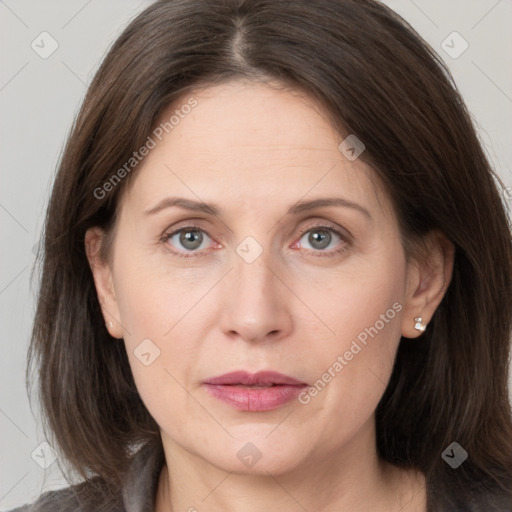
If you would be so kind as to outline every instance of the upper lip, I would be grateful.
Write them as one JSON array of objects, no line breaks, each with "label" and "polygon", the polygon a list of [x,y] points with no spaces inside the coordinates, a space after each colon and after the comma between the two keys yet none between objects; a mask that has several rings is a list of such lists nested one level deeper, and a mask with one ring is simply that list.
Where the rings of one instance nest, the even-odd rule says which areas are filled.
[{"label": "upper lip", "polygon": [[205,380],[205,384],[220,385],[257,385],[255,386],[272,384],[281,385],[305,385],[305,383],[286,375],[273,371],[260,371],[256,373],[251,373],[244,371],[235,371]]}]

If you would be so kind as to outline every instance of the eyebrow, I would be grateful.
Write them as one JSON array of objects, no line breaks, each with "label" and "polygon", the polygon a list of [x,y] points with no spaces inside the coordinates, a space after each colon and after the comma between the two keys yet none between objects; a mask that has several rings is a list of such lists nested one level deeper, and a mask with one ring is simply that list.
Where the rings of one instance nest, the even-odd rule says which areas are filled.
[{"label": "eyebrow", "polygon": [[[165,209],[173,207],[178,207],[192,211],[200,212],[219,217],[221,213],[220,208],[213,204],[177,197],[167,197],[158,202],[155,206],[143,212],[146,215],[153,215]],[[293,215],[316,208],[334,206],[349,208],[353,209],[361,213],[368,218],[372,219],[371,215],[367,209],[357,203],[342,198],[334,197],[329,198],[322,198],[306,201],[301,201],[291,206],[288,210],[287,215]]]}]

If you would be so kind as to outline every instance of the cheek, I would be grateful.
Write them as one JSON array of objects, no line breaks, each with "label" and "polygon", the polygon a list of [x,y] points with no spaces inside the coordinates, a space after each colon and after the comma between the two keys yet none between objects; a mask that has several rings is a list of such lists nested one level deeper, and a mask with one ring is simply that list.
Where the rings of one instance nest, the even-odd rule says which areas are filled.
[{"label": "cheek", "polygon": [[[283,268],[281,274],[292,290],[281,304],[295,321],[288,345],[290,368],[302,372],[305,380],[312,385],[299,408],[301,418],[313,428],[319,421],[325,425],[321,430],[332,433],[331,439],[347,439],[372,415],[388,382],[400,335],[401,302],[404,296],[405,266],[401,253],[388,247],[386,251],[367,258],[354,259],[349,265],[328,271],[324,268]],[[204,355],[210,352],[214,364],[220,364],[216,346],[201,343],[207,330],[215,331],[217,315],[214,304],[222,302],[225,307],[236,303],[236,297],[223,293],[223,282],[218,282],[225,269],[200,268],[173,270],[146,265],[141,259],[127,257],[118,261],[115,284],[121,322],[126,331],[125,343],[136,384],[142,399],[157,422],[176,433],[184,429],[188,418],[203,418],[204,414],[183,390],[192,388],[194,372]]]},{"label": "cheek", "polygon": [[145,257],[143,251],[139,251],[140,254],[117,258],[115,271],[115,287],[120,319],[127,334],[125,338],[134,343],[148,337],[158,339],[165,337],[193,310],[207,290],[213,286],[217,278],[212,275],[211,269],[206,268],[202,270],[171,267],[164,257]]},{"label": "cheek", "polygon": [[314,331],[316,340],[323,340],[322,344],[337,350],[349,349],[351,341],[357,338],[360,333],[363,344],[365,330],[377,325],[380,338],[395,340],[396,336],[400,331],[400,314],[405,296],[405,287],[406,269],[405,260],[399,246],[385,247],[369,257],[361,258],[355,257],[346,264],[329,272],[311,272],[302,274],[294,283],[294,292],[309,308],[303,312],[310,317],[303,327]]},{"label": "cheek", "polygon": [[159,424],[165,423],[165,418],[172,417],[173,428],[178,428],[182,419],[193,414],[188,409],[191,405],[184,390],[189,388],[194,368],[197,363],[202,324],[196,320],[199,309],[204,314],[204,303],[200,303],[201,298],[218,280],[210,271],[201,275],[196,271],[193,275],[184,270],[170,272],[166,266],[147,265],[142,257],[130,257],[116,259],[114,283],[120,319],[124,332],[124,342],[138,392],[151,414]]},{"label": "cheek", "polygon": [[399,252],[388,251],[395,257],[384,257],[373,260],[369,265],[361,265],[359,269],[341,273],[332,279],[324,294],[320,294],[317,288],[309,288],[316,291],[309,294],[308,303],[323,321],[321,326],[309,327],[311,339],[315,332],[316,343],[303,346],[302,359],[312,362],[308,374],[311,387],[300,397],[301,403],[309,408],[309,415],[323,417],[328,430],[334,437],[345,438],[359,428],[373,413],[389,381],[401,332],[401,321],[405,291],[405,261]]}]

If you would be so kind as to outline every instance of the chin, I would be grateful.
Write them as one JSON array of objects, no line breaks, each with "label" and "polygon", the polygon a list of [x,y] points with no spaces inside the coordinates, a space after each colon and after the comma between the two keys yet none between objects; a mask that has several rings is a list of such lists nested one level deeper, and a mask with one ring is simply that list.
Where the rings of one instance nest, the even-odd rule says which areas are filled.
[{"label": "chin", "polygon": [[230,439],[223,442],[214,442],[215,451],[203,454],[203,458],[207,460],[214,465],[225,471],[239,474],[268,476],[268,473],[275,475],[290,472],[304,464],[305,450],[305,441],[289,436],[277,436],[272,439],[275,432],[269,435],[270,429],[265,428],[264,433],[255,431],[253,435],[235,435],[235,439]]}]

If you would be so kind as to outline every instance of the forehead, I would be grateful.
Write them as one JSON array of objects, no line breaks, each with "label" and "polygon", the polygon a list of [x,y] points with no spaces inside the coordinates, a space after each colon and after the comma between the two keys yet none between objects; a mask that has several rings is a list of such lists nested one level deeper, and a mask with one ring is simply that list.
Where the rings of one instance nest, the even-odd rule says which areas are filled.
[{"label": "forehead", "polygon": [[233,208],[259,210],[283,203],[289,205],[298,200],[328,195],[342,195],[348,199],[363,202],[370,207],[391,210],[381,184],[373,170],[360,159],[349,161],[341,152],[338,147],[343,138],[326,119],[321,107],[304,94],[256,82],[235,81],[198,90],[176,100],[162,115],[152,136],[155,144],[140,166],[126,198],[140,208],[146,208],[161,199],[164,194],[185,195],[194,199],[212,200],[223,195]]}]

